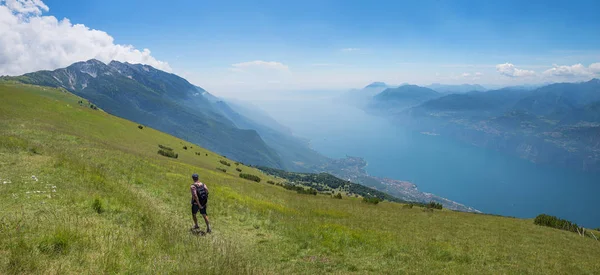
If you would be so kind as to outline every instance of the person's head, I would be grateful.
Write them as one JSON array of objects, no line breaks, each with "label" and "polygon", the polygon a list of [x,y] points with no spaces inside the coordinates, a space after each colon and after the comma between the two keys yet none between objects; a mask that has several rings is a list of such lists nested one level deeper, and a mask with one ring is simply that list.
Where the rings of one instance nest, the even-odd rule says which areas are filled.
[{"label": "person's head", "polygon": [[194,182],[198,181],[199,179],[199,178],[198,174],[194,173],[193,175],[192,173],[192,178]]}]

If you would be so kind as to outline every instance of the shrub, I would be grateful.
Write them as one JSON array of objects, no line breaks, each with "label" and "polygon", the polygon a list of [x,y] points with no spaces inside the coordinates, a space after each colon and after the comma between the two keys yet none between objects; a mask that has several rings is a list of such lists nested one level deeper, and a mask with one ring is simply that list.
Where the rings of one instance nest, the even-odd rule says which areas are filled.
[{"label": "shrub", "polygon": [[224,165],[227,166],[231,166],[231,164],[224,160],[220,160],[219,162]]},{"label": "shrub", "polygon": [[220,168],[216,168],[216,170],[226,173],[228,171],[226,169]]},{"label": "shrub", "polygon": [[342,194],[341,193],[337,193],[337,194],[333,196],[333,198],[338,199],[342,199]]},{"label": "shrub", "polygon": [[235,162],[235,164],[237,167],[240,163],[239,162]]},{"label": "shrub", "polygon": [[405,209],[412,209],[414,205],[412,204],[407,204],[402,207]]},{"label": "shrub", "polygon": [[300,194],[306,194],[313,195],[317,195],[318,191],[312,188],[310,188],[306,189],[302,187],[293,185],[294,184],[285,184],[282,186],[286,189],[295,191]]},{"label": "shrub", "polygon": [[173,151],[173,149],[169,147],[159,144],[158,147],[161,149],[169,151]]},{"label": "shrub", "polygon": [[275,182],[274,182],[270,180],[266,182],[269,184],[274,185],[275,185]]},{"label": "shrub", "polygon": [[242,169],[238,168],[236,168],[236,171],[241,172],[242,172]]},{"label": "shrub", "polygon": [[208,156],[207,152],[205,155]]},{"label": "shrub", "polygon": [[34,155],[39,154],[40,154],[40,153],[36,147],[29,147],[28,150],[28,152]]},{"label": "shrub", "polygon": [[253,181],[258,182],[262,181],[261,180],[261,178],[257,176],[249,174],[241,173],[240,172],[239,177],[242,178]]},{"label": "shrub", "polygon": [[430,203],[426,205],[427,208],[432,209],[441,209],[443,208],[442,204],[432,201],[430,201]]},{"label": "shrub", "polygon": [[102,202],[99,198],[95,198],[92,204],[92,206],[93,210],[99,214],[103,213],[104,211],[104,207]]},{"label": "shrub", "polygon": [[534,224],[544,226],[550,227],[567,231],[575,232],[579,232],[577,231],[583,229],[576,224],[569,221],[545,214],[539,214],[534,220]]},{"label": "shrub", "polygon": [[162,155],[166,157],[175,158],[177,159],[178,158],[178,154],[172,151],[166,150],[162,150],[162,149],[158,151],[158,154]]},{"label": "shrub", "polygon": [[376,197],[363,197],[363,202],[376,205],[382,200]]},{"label": "shrub", "polygon": [[189,148],[187,146],[183,146],[183,149],[186,150]]}]

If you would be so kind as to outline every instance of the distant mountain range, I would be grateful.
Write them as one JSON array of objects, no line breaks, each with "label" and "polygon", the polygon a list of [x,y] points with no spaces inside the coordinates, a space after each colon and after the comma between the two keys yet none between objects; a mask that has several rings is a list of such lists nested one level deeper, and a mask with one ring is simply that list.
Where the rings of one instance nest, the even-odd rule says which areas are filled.
[{"label": "distant mountain range", "polygon": [[538,163],[545,163],[585,170],[600,171],[600,80],[594,79],[586,82],[550,84],[533,89],[529,87],[512,87],[487,91],[476,91],[444,95],[425,87],[407,85],[396,88],[389,88],[371,98],[370,102],[365,109],[372,113],[389,117],[395,121],[422,131],[431,132],[453,137],[480,146],[507,152]]}]

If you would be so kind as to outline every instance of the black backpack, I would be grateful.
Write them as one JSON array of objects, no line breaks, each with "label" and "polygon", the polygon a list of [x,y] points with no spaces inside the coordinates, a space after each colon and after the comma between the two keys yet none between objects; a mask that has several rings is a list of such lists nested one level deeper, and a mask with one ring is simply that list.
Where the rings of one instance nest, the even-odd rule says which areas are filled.
[{"label": "black backpack", "polygon": [[203,183],[201,186],[196,185],[196,193],[199,201],[201,205],[206,205],[208,198],[208,192]]}]

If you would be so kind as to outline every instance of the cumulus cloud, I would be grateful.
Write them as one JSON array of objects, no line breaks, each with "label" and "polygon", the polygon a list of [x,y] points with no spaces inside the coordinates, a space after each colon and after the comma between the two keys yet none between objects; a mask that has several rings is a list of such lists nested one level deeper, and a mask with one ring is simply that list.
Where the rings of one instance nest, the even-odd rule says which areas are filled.
[{"label": "cumulus cloud", "polygon": [[340,50],[343,52],[352,52],[360,50],[359,48],[344,48]]},{"label": "cumulus cloud", "polygon": [[0,0],[0,4],[6,3],[5,4],[8,8],[13,11],[20,14],[35,14],[40,15],[44,10],[45,12],[49,11],[49,7],[40,0]]},{"label": "cumulus cloud", "polygon": [[600,74],[600,63],[594,63],[589,66],[589,70],[593,73]]},{"label": "cumulus cloud", "polygon": [[600,72],[600,63],[595,63],[586,68],[583,64],[565,65],[558,65],[554,64],[552,68],[544,71],[544,75],[549,76],[563,77],[567,78],[588,77],[592,76],[596,73]]},{"label": "cumulus cloud", "polygon": [[140,50],[131,45],[115,44],[113,37],[103,31],[91,29],[82,24],[72,24],[68,18],[59,20],[53,16],[44,16],[43,13],[50,10],[41,0],[0,0],[0,74],[17,75],[33,71],[65,67],[73,63],[94,58],[107,63],[113,60],[126,62],[147,64],[162,70],[171,71],[169,64],[154,58],[148,49]]},{"label": "cumulus cloud", "polygon": [[523,77],[534,76],[536,72],[529,70],[525,70],[516,68],[513,64],[509,63],[504,63],[506,64],[500,64],[496,65],[496,70],[501,74],[505,76],[512,77]]}]

